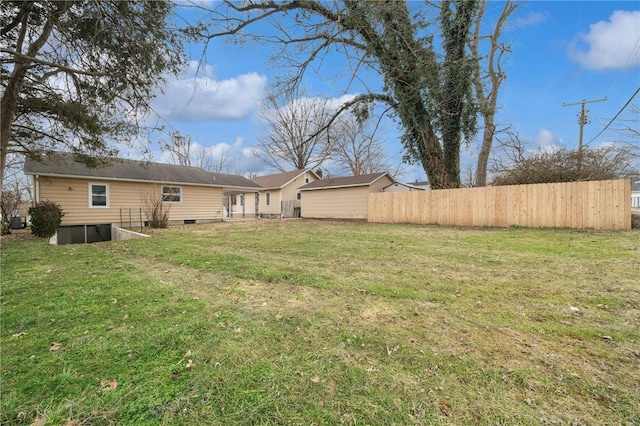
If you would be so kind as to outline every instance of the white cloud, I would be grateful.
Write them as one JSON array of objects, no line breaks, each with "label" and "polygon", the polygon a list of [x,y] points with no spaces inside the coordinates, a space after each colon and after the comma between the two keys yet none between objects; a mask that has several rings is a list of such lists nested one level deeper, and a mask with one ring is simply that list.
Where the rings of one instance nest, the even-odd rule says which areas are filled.
[{"label": "white cloud", "polygon": [[640,65],[640,11],[614,11],[608,21],[600,21],[594,24],[590,25],[588,33],[579,34],[576,40],[570,44],[568,52],[569,58],[573,61],[588,69],[624,69]]},{"label": "white cloud", "polygon": [[215,79],[212,66],[205,66],[199,69],[196,76],[197,64],[193,62],[188,67],[185,77],[170,81],[162,94],[153,101],[154,108],[158,114],[168,121],[188,122],[222,120],[232,120],[246,117],[259,106],[267,84],[267,77],[254,72],[240,75],[234,78],[223,80]]},{"label": "white cloud", "polygon": [[533,145],[534,151],[538,150],[550,153],[556,151],[562,147],[562,139],[555,135],[550,131],[546,129],[540,129],[536,135],[530,138],[528,138]]}]

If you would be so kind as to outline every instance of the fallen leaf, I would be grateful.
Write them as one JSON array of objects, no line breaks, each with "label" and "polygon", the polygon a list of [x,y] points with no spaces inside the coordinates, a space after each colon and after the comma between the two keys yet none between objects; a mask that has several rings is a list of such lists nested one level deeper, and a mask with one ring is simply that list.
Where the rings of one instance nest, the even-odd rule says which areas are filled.
[{"label": "fallen leaf", "polygon": [[113,380],[101,380],[100,384],[102,392],[110,391],[116,389],[116,388],[118,384],[116,380],[115,379]]},{"label": "fallen leaf", "polygon": [[49,350],[52,351],[57,351],[61,349],[62,347],[62,345],[61,344],[57,342],[53,342]]},{"label": "fallen leaf", "polygon": [[46,418],[38,418],[30,425],[33,426],[42,426],[46,424]]},{"label": "fallen leaf", "polygon": [[187,368],[191,368],[195,366],[195,365],[191,359],[189,359],[185,367]]},{"label": "fallen leaf", "polygon": [[19,338],[27,334],[25,333],[27,332],[19,332],[21,333],[14,334],[13,333],[12,338]]},{"label": "fallen leaf", "polygon": [[311,381],[315,383],[319,383],[320,379],[317,375],[315,376],[312,378],[311,377]]},{"label": "fallen leaf", "polygon": [[128,314],[125,314],[123,318],[123,320],[127,320],[128,318]]},{"label": "fallen leaf", "polygon": [[113,298],[112,300],[112,304],[117,304],[118,302],[116,298]]},{"label": "fallen leaf", "polygon": [[452,413],[449,407],[448,406],[447,401],[443,399],[442,399],[438,402],[438,406],[443,414],[444,414],[448,417],[450,417]]},{"label": "fallen leaf", "polygon": [[280,320],[282,319],[282,315],[278,314],[275,316],[276,320]]},{"label": "fallen leaf", "polygon": [[183,356],[178,363],[179,364],[190,356],[191,356],[191,350],[188,350]]}]

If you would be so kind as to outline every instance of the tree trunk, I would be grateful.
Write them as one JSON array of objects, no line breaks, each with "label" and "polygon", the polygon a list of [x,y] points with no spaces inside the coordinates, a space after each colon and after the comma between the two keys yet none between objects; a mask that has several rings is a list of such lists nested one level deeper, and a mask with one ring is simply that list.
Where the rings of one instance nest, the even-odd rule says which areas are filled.
[{"label": "tree trunk", "polygon": [[452,175],[443,156],[438,137],[433,131],[434,130],[430,127],[420,132],[420,140],[422,147],[421,162],[424,169],[427,173],[428,181],[431,189],[449,189],[459,187],[459,183]]},{"label": "tree trunk", "polygon": [[0,109],[2,112],[0,115],[0,188],[3,186],[6,162],[9,147],[9,142],[11,138],[11,126],[16,113],[18,98],[27,70],[27,65],[23,62],[16,62],[14,68],[11,77],[7,78],[8,82],[0,102]]},{"label": "tree trunk", "polygon": [[483,135],[483,139],[480,152],[479,151],[478,158],[475,179],[475,186],[479,187],[483,187],[487,185],[487,171],[489,158],[492,147],[493,138],[495,133],[494,116],[485,117],[485,125]]}]

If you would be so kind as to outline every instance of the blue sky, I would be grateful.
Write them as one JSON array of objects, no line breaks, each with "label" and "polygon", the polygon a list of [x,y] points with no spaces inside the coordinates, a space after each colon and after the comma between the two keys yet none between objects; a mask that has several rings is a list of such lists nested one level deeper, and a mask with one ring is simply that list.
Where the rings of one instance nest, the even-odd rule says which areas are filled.
[{"label": "blue sky", "polygon": [[[507,78],[500,91],[498,121],[502,125],[510,124],[533,149],[562,146],[576,148],[580,129],[576,121],[581,105],[562,107],[563,103],[571,103],[608,97],[608,101],[587,104],[591,123],[584,128],[584,143],[588,142],[601,131],[640,86],[640,8],[637,1],[540,1],[532,0],[518,8],[502,38],[513,47],[505,66]],[[260,129],[256,116],[260,107],[260,99],[267,93],[268,85],[285,69],[274,67],[269,61],[269,50],[263,46],[253,45],[234,46],[219,40],[211,44],[206,53],[206,65],[195,72],[201,46],[195,45],[187,49],[193,60],[180,79],[171,79],[154,103],[154,109],[173,127],[200,145],[209,147],[217,154],[226,153],[230,173],[256,172],[264,175],[272,171],[250,154]],[[329,58],[318,72],[306,75],[306,84],[311,95],[330,98],[358,93],[358,86],[346,91],[345,81],[335,74],[345,65],[336,58]],[[388,154],[396,163],[402,157],[402,148],[398,140],[399,131],[393,122],[389,121],[382,126]],[[417,165],[405,167],[398,179],[407,182],[425,179],[424,171]],[[590,144],[591,148],[615,140],[618,135],[607,131]],[[490,1],[487,10],[488,20],[502,9],[503,3]],[[463,161],[472,161],[477,150],[473,146],[463,154]],[[154,148],[155,161],[168,161],[168,156]],[[640,106],[640,93],[633,101]],[[628,108],[621,116],[630,118]],[[379,84],[373,77],[370,84]]]}]

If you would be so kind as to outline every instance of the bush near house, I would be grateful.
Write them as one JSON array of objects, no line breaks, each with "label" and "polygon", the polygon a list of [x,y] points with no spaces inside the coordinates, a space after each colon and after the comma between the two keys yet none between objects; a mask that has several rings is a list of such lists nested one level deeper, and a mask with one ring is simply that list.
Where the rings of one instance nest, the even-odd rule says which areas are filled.
[{"label": "bush near house", "polygon": [[31,230],[34,235],[44,238],[49,238],[55,234],[61,223],[62,218],[64,214],[60,205],[50,201],[41,201],[29,209],[29,214],[31,217]]}]

